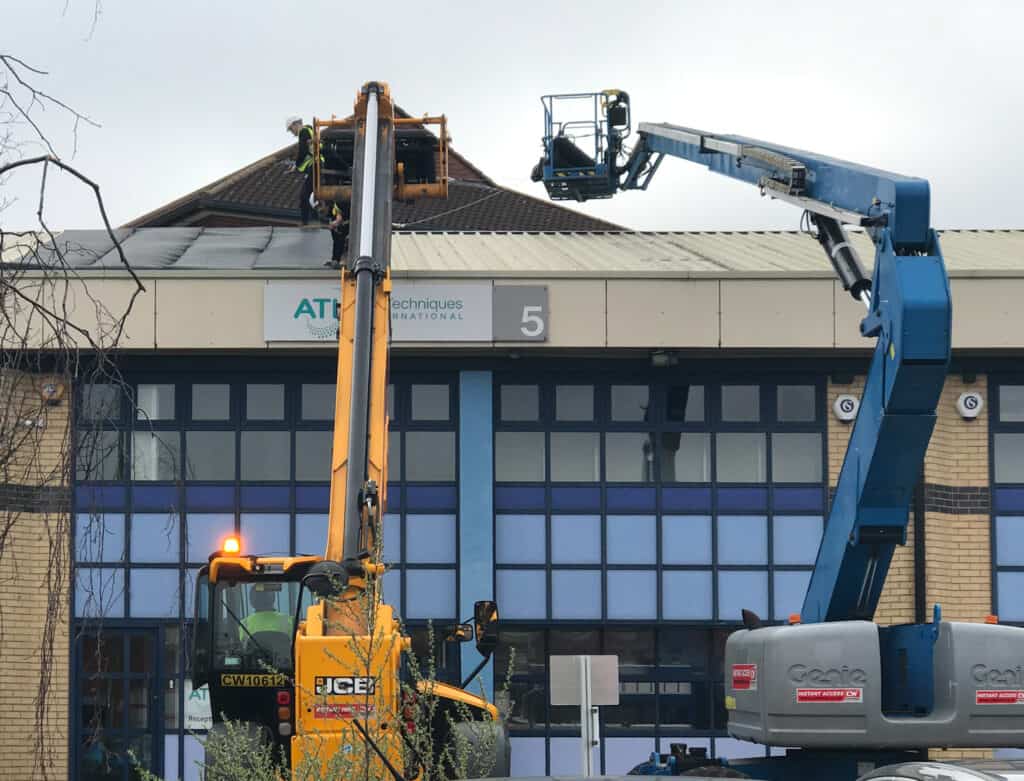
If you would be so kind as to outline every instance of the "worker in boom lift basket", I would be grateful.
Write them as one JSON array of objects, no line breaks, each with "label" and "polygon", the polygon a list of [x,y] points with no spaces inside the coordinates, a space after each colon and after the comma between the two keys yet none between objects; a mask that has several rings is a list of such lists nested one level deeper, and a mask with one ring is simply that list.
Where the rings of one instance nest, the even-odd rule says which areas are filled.
[{"label": "worker in boom lift basket", "polygon": [[298,140],[294,165],[293,169],[305,175],[299,197],[299,206],[302,225],[307,226],[310,221],[312,207],[311,200],[313,189],[313,127],[303,124],[301,117],[293,116],[287,119],[286,130],[296,136]]},{"label": "worker in boom lift basket", "polygon": [[340,267],[341,261],[347,249],[350,225],[349,219],[350,215],[350,203],[345,200],[331,203],[329,227],[331,232],[332,240],[332,251],[330,265],[336,268]]}]

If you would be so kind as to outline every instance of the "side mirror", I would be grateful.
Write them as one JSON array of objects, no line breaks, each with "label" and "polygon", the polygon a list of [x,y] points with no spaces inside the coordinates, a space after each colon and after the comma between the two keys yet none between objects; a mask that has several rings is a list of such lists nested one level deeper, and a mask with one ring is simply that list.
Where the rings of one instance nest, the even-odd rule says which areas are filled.
[{"label": "side mirror", "polygon": [[474,638],[474,628],[472,624],[466,623],[452,625],[446,629],[445,638],[445,642],[468,642]]},{"label": "side mirror", "polygon": [[474,624],[476,647],[479,653],[485,657],[490,656],[496,648],[498,641],[498,623],[499,617],[497,603],[489,600],[477,601],[474,605]]}]

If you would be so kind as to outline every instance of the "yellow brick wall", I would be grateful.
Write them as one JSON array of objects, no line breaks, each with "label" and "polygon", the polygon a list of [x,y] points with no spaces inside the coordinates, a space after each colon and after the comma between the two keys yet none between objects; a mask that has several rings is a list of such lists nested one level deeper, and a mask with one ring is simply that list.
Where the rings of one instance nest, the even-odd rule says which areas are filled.
[{"label": "yellow brick wall", "polygon": [[[69,515],[59,508],[38,507],[28,512],[29,505],[10,501],[0,504],[0,641],[0,779],[62,779],[68,776],[69,661],[70,657],[69,617],[70,555]],[[40,376],[5,374],[0,379],[0,446],[17,451],[6,457],[0,454],[0,483],[17,486],[26,496],[33,488],[46,487],[61,502],[68,484],[64,455],[69,423],[69,397],[53,407],[43,403],[39,391]]]},{"label": "yellow brick wall", "polygon": [[[944,619],[964,621],[982,621],[991,611],[991,518],[986,512],[955,514],[930,510],[926,514],[927,566],[926,575],[928,607],[937,602],[941,604]],[[956,412],[956,402],[960,394],[968,390],[981,391],[987,398],[987,385],[983,376],[969,386],[957,375],[950,375],[945,384],[939,406],[939,413],[925,465],[926,484],[967,487],[988,486],[990,481],[988,418],[984,413],[974,420],[965,420]]]},{"label": "yellow brick wall", "polygon": [[[878,623],[892,624],[913,622],[914,615],[913,529],[908,527],[908,541],[906,546],[897,548],[884,586],[876,616]],[[850,394],[860,398],[862,394],[864,378],[859,376],[850,384],[829,383],[827,405],[828,426],[827,431],[828,445],[829,487],[834,490],[839,476],[853,424],[840,422],[831,411],[833,403],[839,395]]]},{"label": "yellow brick wall", "polygon": [[[968,513],[940,512],[929,508],[925,515],[927,564],[926,569],[926,601],[929,606],[937,602],[942,604],[944,617],[953,620],[982,621],[991,610],[990,545],[990,517],[986,512]],[[987,396],[984,376],[967,386],[958,375],[950,375],[945,384],[938,407],[936,424],[926,457],[925,478],[927,486],[987,487],[989,483],[988,427],[985,414],[972,421],[963,420],[956,411],[956,399],[966,390],[980,390]],[[911,622],[914,617],[913,524],[908,526],[908,542],[895,553],[875,619],[884,624]],[[863,390],[863,376],[848,384],[830,383],[828,390],[828,447],[829,485],[835,488],[852,425],[839,422],[830,411],[836,396],[847,393],[860,397]]]},{"label": "yellow brick wall", "polygon": [[[990,516],[985,512],[959,513],[928,508],[925,515],[926,548],[925,595],[930,617],[931,606],[937,602],[942,605],[943,617],[949,620],[980,621],[991,612],[991,581]],[[990,485],[988,420],[984,413],[971,422],[961,418],[956,409],[956,399],[967,390],[981,391],[987,400],[987,384],[983,376],[971,384],[965,384],[959,375],[951,375],[947,378],[938,407],[936,424],[926,457],[925,482],[930,493],[929,504],[933,504],[934,486],[969,487],[986,487]],[[912,622],[914,618],[914,598],[913,525],[908,528],[908,544],[896,551],[875,619],[884,624]],[[830,486],[834,487],[838,477],[852,425],[840,423],[831,413],[831,405],[839,394],[850,393],[860,397],[863,389],[863,376],[848,384],[830,384],[828,391],[828,452]],[[939,760],[989,758],[993,753],[986,749],[930,750],[931,759]]]}]

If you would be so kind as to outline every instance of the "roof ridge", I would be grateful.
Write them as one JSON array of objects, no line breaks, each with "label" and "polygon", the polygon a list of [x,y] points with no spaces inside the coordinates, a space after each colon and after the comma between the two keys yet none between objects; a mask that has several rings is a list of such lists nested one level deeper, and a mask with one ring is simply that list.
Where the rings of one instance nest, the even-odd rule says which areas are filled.
[{"label": "roof ridge", "polygon": [[180,206],[209,195],[256,170],[261,166],[272,162],[295,145],[291,144],[276,151],[223,176],[206,185],[124,223],[121,227],[142,227],[144,223],[173,211]]}]

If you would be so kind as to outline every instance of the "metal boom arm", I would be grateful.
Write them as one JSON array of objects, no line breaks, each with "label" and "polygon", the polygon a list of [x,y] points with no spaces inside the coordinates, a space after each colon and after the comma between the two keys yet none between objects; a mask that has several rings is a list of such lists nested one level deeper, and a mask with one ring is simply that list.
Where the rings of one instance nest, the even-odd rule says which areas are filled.
[{"label": "metal boom arm", "polygon": [[[639,173],[649,167],[651,155],[669,155],[704,164],[712,171],[759,186],[763,194],[786,200],[809,211],[820,240],[847,292],[867,305],[868,312],[860,327],[863,335],[877,340],[858,413],[835,492],[826,528],[801,614],[802,622],[873,618],[895,546],[905,544],[909,506],[924,460],[950,358],[951,308],[948,281],[936,233],[929,227],[929,187],[926,181],[738,136],[716,136],[672,125],[641,123],[639,141],[625,167],[621,188],[635,187]],[[866,228],[876,246],[874,276],[868,282],[841,224],[852,223]]]},{"label": "metal boom arm", "polygon": [[[666,155],[705,165],[711,171],[758,186],[762,194],[789,202],[806,210],[829,259],[845,289],[869,310],[860,327],[863,336],[877,339],[862,398],[801,616],[804,623],[873,617],[896,544],[904,544],[912,491],[920,475],[950,357],[951,309],[949,286],[937,235],[930,227],[930,198],[928,181],[740,136],[714,134],[666,123],[640,123],[634,149],[621,165],[614,161],[629,130],[627,93],[609,91],[615,100],[600,102],[605,114],[594,117],[592,133],[606,137],[607,156],[589,163],[570,152],[580,123],[555,121],[554,112],[560,98],[577,101],[580,96],[545,96],[545,155],[535,170],[534,179],[542,179],[552,198],[600,199],[621,190],[646,189]],[[869,280],[845,232],[844,223],[864,228],[875,244],[874,272]],[[611,114],[616,99],[620,114]]]}]

